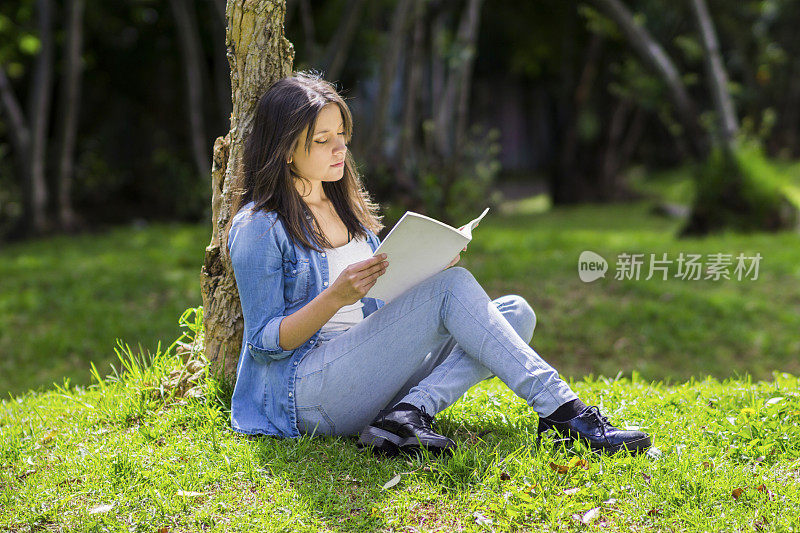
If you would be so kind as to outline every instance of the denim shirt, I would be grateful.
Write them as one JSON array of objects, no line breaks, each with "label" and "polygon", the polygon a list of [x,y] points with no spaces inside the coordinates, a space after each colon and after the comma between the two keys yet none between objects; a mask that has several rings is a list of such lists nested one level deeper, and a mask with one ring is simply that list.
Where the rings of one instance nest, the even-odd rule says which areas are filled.
[{"label": "denim shirt", "polygon": [[[276,212],[253,211],[254,202],[250,202],[241,208],[232,221],[227,241],[244,318],[244,331],[231,407],[231,428],[238,432],[297,438],[301,436],[296,426],[295,395],[295,378],[299,362],[319,341],[319,329],[302,345],[292,350],[283,350],[279,343],[279,327],[282,319],[306,305],[331,284],[326,254],[292,242]],[[362,299],[364,318],[384,305],[383,300],[366,297]],[[367,234],[373,254],[380,242],[374,233],[362,225]]]}]

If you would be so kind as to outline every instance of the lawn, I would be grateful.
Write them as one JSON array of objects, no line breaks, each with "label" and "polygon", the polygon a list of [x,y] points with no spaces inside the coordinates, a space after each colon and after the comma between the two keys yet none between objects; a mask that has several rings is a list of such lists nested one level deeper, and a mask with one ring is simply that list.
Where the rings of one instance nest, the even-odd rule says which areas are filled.
[{"label": "lawn", "polygon": [[646,456],[598,456],[582,447],[563,448],[546,437],[536,446],[536,414],[496,378],[481,383],[437,417],[438,430],[453,437],[459,446],[452,457],[377,458],[357,448],[353,437],[306,437],[296,440],[241,436],[229,431],[229,388],[206,373],[200,381],[202,396],[184,400],[161,386],[183,360],[171,352],[158,354],[150,364],[141,365],[130,352],[119,352],[129,371],[85,388],[58,389],[3,401],[0,417],[0,528],[16,531],[442,531],[796,531],[800,514],[800,409],[797,377],[779,373],[770,381],[704,379],[671,386],[634,379],[587,379],[571,385],[588,403],[597,404],[620,426],[638,426],[652,434],[654,446]]},{"label": "lawn", "polygon": [[[531,345],[569,378],[580,379],[585,375],[630,376],[635,371],[645,379],[678,381],[710,375],[720,378],[748,374],[759,380],[769,378],[773,370],[800,374],[800,248],[797,233],[763,234],[728,234],[702,239],[677,240],[674,236],[680,221],[652,214],[650,201],[608,206],[584,206],[547,209],[546,203],[534,198],[520,203],[517,210],[490,211],[458,264],[471,270],[492,298],[511,293],[523,295],[537,312],[537,325]],[[32,388],[45,391],[68,376],[75,385],[87,385],[89,363],[94,362],[103,374],[109,372],[117,339],[149,353],[178,333],[177,318],[185,308],[200,305],[199,272],[209,231],[205,225],[153,225],[145,228],[120,227],[105,233],[74,238],[62,237],[6,246],[0,253],[0,354],[0,395],[18,394]],[[668,281],[658,275],[645,281],[651,253],[675,261],[681,253],[762,256],[757,279],[676,279],[677,264],[671,264]],[[578,257],[587,249],[608,260],[607,276],[590,283],[581,282],[577,272]],[[646,254],[640,279],[614,279],[618,256],[622,254]]]},{"label": "lawn", "polygon": [[[650,203],[548,209],[547,201],[533,197],[487,215],[459,264],[471,270],[492,297],[513,293],[525,296],[538,315],[532,346],[559,369],[587,404],[598,404],[618,426],[639,426],[653,436],[654,448],[647,456],[596,456],[582,447],[563,448],[546,439],[536,446],[537,415],[496,378],[479,384],[436,418],[440,431],[453,437],[459,446],[453,458],[376,458],[356,448],[354,438],[279,439],[241,436],[229,431],[231,387],[197,366],[186,372],[174,341],[181,331],[201,335],[200,310],[181,314],[200,303],[199,270],[209,229],[204,226],[154,225],[144,228],[118,228],[103,234],[16,244],[0,251],[0,351],[3,355],[0,390],[6,391],[0,407],[0,529],[12,531],[254,531],[619,531],[798,530],[800,522],[800,411],[799,400],[800,252],[796,234],[725,234],[705,239],[675,240],[679,220],[652,215]],[[677,257],[681,253],[762,255],[757,279],[681,280],[672,264],[669,279],[614,279],[621,253]],[[578,258],[583,251],[593,251],[608,261],[606,277],[585,284],[578,275]],[[192,375],[196,397],[183,397],[169,384]],[[195,348],[191,366],[203,358]]]},{"label": "lawn", "polygon": [[117,338],[141,350],[155,352],[158,342],[176,338],[179,331],[177,321],[183,309],[201,304],[199,281],[205,246],[210,234],[206,225],[155,224],[143,228],[120,227],[100,233],[73,237],[65,236],[3,246],[0,250],[0,357],[0,396],[20,393],[32,388],[44,391],[68,377],[74,384],[88,384],[89,365],[92,361],[105,373],[109,371]]}]

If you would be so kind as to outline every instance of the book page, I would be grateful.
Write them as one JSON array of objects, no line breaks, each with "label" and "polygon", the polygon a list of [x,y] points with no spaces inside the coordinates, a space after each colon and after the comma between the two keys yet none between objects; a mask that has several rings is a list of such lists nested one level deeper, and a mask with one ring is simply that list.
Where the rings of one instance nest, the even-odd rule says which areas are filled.
[{"label": "book page", "polygon": [[386,253],[389,264],[386,271],[368,292],[365,297],[377,298],[388,302],[412,287],[444,269],[462,250],[471,240],[471,232],[480,220],[487,213],[488,207],[482,214],[459,230],[434,219],[413,212],[407,211],[377,248],[374,255]]}]

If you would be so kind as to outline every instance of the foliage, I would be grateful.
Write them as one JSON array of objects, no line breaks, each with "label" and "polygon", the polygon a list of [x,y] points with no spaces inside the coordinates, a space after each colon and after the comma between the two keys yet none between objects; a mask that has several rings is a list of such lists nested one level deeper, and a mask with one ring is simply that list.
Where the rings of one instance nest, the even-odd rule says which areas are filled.
[{"label": "foliage", "polygon": [[764,155],[758,142],[743,140],[736,145],[731,156],[719,147],[714,148],[706,161],[696,167],[697,182],[694,221],[698,220],[713,231],[723,227],[739,231],[776,230],[794,227],[798,222],[799,198],[795,188]]},{"label": "foliage", "polygon": [[[500,167],[498,156],[500,148],[498,141],[499,129],[486,129],[479,125],[473,125],[467,133],[459,158],[448,162],[447,168],[442,168],[432,161],[428,161],[428,168],[420,168],[421,184],[420,192],[427,211],[431,213],[441,213],[442,218],[457,224],[461,219],[465,222],[473,218],[486,207],[487,201],[492,205],[496,205],[500,198],[493,190]],[[448,178],[452,179],[448,188],[445,184]]]}]

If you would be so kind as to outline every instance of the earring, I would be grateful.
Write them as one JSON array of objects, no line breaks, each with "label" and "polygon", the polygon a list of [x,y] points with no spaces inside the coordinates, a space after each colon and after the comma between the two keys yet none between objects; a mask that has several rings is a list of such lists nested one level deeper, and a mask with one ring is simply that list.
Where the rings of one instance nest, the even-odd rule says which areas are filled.
[{"label": "earring", "polygon": [[291,164],[293,160],[294,159],[289,158],[291,159],[287,162],[287,164]]}]

